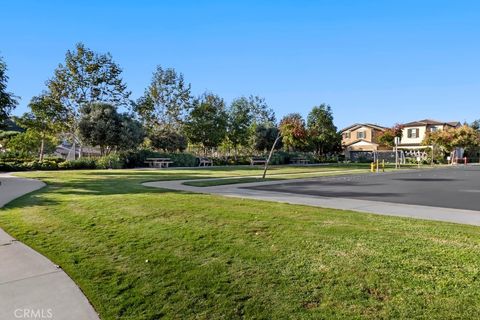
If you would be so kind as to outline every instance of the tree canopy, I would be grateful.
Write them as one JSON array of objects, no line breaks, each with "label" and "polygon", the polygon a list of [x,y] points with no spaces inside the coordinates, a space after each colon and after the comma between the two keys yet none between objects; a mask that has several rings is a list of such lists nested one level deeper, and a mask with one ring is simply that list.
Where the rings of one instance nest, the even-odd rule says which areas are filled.
[{"label": "tree canopy", "polygon": [[306,147],[308,143],[307,139],[308,135],[304,119],[302,117],[299,113],[292,113],[287,115],[282,119],[280,123],[279,128],[282,138],[283,145],[287,148],[291,150],[298,149],[302,149]]},{"label": "tree canopy", "polygon": [[310,143],[317,154],[324,154],[328,152],[335,151],[341,143],[341,136],[338,134],[337,129],[333,122],[333,115],[330,105],[322,104],[319,106],[315,106],[310,112],[307,118],[307,128]]},{"label": "tree canopy", "polygon": [[377,142],[378,142],[383,145],[387,146],[392,147],[395,145],[395,138],[402,138],[403,132],[403,126],[399,124],[397,124],[391,128],[388,128],[382,133],[377,137]]},{"label": "tree canopy", "polygon": [[228,111],[228,117],[227,136],[230,141],[236,150],[238,146],[244,146],[248,144],[250,136],[250,128],[252,124],[254,117],[254,109],[252,105],[248,99],[244,97],[234,99]]},{"label": "tree canopy", "polygon": [[432,132],[428,132],[425,137],[422,143],[424,145],[435,145],[439,147],[446,152],[451,152],[457,147],[466,149],[479,146],[480,144],[480,140],[478,131],[471,127],[466,125],[456,128],[448,128],[444,130],[440,130]]},{"label": "tree canopy", "polygon": [[54,72],[53,78],[46,82],[49,91],[49,95],[68,108],[70,117],[74,122],[79,120],[79,111],[82,106],[86,104],[99,103],[109,103],[115,105],[130,105],[129,97],[130,93],[127,89],[126,85],[121,77],[122,73],[122,69],[114,62],[110,53],[103,54],[95,52],[88,48],[82,43],[77,43],[74,50],[68,50],[65,56],[65,63],[59,65]]},{"label": "tree canopy", "polygon": [[223,99],[216,95],[211,93],[206,93],[194,101],[192,109],[187,119],[185,130],[190,141],[195,144],[201,144],[205,148],[216,148],[226,136],[227,124],[227,113],[225,109],[225,103]]},{"label": "tree canopy", "polygon": [[265,99],[257,96],[251,96],[247,97],[241,97],[233,100],[228,111],[228,118],[227,137],[236,149],[239,146],[246,146],[251,142],[253,134],[254,136],[256,126],[261,125],[267,125],[272,126],[275,122],[275,115],[272,109],[269,108],[265,101]]},{"label": "tree canopy", "polygon": [[150,132],[149,137],[152,147],[165,151],[170,152],[176,152],[178,151],[183,152],[187,148],[188,144],[187,138],[182,134],[176,131],[165,128],[158,128]]},{"label": "tree canopy", "polygon": [[29,104],[30,112],[24,114],[20,120],[19,119],[20,124],[29,130],[35,132],[40,138],[39,158],[43,161],[45,140],[51,139],[65,129],[68,118],[68,113],[66,108],[60,103],[48,95],[44,94],[33,98]]},{"label": "tree canopy", "polygon": [[181,131],[181,127],[184,122],[192,103],[191,90],[191,85],[185,82],[183,74],[177,72],[172,68],[163,69],[161,66],[158,66],[152,77],[151,83],[145,91],[143,96],[139,99],[135,105],[135,109],[142,119],[148,128],[154,129],[161,127],[163,131]]},{"label": "tree canopy", "polygon": [[12,93],[7,91],[7,86],[9,77],[7,75],[7,65],[0,56],[0,128],[2,128],[5,120],[7,120],[11,112],[18,104],[18,98]]},{"label": "tree canopy", "polygon": [[127,114],[119,114],[115,106],[105,103],[85,104],[81,109],[81,118],[79,124],[79,130],[81,139],[88,144],[94,146],[99,146],[101,151],[102,155],[108,154],[112,151],[117,150],[127,150],[136,148],[143,140],[144,136],[142,127],[140,123]]},{"label": "tree canopy", "polygon": [[[279,133],[279,129],[275,126],[264,124],[256,126],[255,130],[254,139],[254,149],[258,151],[262,152],[266,151],[270,149],[274,143]],[[282,147],[282,143],[277,143],[275,149],[279,149]]]}]

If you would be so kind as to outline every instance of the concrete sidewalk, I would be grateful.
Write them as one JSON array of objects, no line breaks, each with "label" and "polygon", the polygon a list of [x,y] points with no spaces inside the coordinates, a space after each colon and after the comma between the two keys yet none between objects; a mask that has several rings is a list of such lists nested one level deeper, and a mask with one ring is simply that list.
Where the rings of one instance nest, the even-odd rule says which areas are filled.
[{"label": "concrete sidewalk", "polygon": [[[0,319],[4,320],[15,319],[83,319],[87,320],[100,318],[81,291],[62,269],[56,266],[49,260],[29,247],[17,241],[0,228]],[[0,174],[0,208],[14,199],[43,187],[45,183],[35,180],[15,177],[5,174]]]},{"label": "concrete sidewalk", "polygon": [[[474,225],[480,226],[480,211],[446,208],[375,201],[335,197],[326,197],[265,190],[247,189],[251,187],[295,183],[316,180],[320,178],[308,178],[306,179],[298,179],[278,181],[271,181],[248,183],[206,187],[197,187],[184,185],[183,183],[190,180],[162,181],[142,183],[146,186],[182,191],[201,193],[213,194],[232,197],[252,199],[285,203],[355,211],[383,215],[449,222]],[[219,180],[214,178],[204,180]],[[384,173],[385,176],[393,173]],[[325,177],[326,180],[331,177]]]}]

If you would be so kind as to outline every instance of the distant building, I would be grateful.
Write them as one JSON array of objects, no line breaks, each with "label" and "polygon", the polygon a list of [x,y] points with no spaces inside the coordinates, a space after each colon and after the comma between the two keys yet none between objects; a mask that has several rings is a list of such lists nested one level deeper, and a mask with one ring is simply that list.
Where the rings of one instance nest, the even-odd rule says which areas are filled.
[{"label": "distant building", "polygon": [[421,120],[403,124],[402,137],[400,143],[398,147],[402,149],[415,149],[426,148],[422,145],[422,141],[423,141],[427,132],[432,132],[449,128],[455,128],[461,126],[460,122],[456,121],[452,122],[442,122],[429,119],[424,119],[426,120]]},{"label": "distant building", "polygon": [[365,124],[356,123],[348,127],[341,130],[342,140],[342,145],[344,149],[345,155],[349,159],[351,152],[373,152],[386,148],[378,144],[378,137],[388,128],[374,124],[365,123]]},{"label": "distant building", "polygon": [[82,157],[100,157],[101,155],[100,149],[96,147],[92,147],[82,146],[81,148],[77,144],[75,150],[73,150],[73,145],[67,143],[63,143],[57,147],[54,153],[55,155],[63,158],[69,160],[78,159],[80,156],[80,151]]}]

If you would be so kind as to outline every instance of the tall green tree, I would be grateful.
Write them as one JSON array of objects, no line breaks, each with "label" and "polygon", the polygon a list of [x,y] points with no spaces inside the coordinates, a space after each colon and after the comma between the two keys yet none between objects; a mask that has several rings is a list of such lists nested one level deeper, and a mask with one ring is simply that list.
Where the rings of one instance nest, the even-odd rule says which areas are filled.
[{"label": "tall green tree", "polygon": [[84,141],[93,146],[99,146],[102,155],[110,154],[113,151],[134,149],[143,141],[144,135],[141,123],[126,114],[119,114],[116,107],[110,104],[103,103],[85,104],[80,110],[81,114],[81,118],[79,122],[79,130],[80,136]]},{"label": "tall green tree", "polygon": [[183,74],[177,73],[175,69],[171,68],[164,69],[159,65],[154,73],[150,84],[145,91],[143,96],[139,99],[135,105],[135,110],[141,117],[147,128],[152,129],[160,129],[164,131],[173,131],[180,132],[185,119],[192,104],[191,89],[191,85],[185,82]]},{"label": "tall green tree", "polygon": [[7,148],[10,150],[22,153],[26,153],[32,155],[38,156],[40,153],[40,146],[43,146],[43,153],[50,153],[54,152],[59,141],[55,136],[50,135],[46,135],[42,136],[39,132],[34,129],[28,129],[25,131],[19,133],[15,135],[8,141]]},{"label": "tall green tree", "polygon": [[228,111],[228,122],[227,135],[228,139],[234,147],[236,156],[239,147],[244,147],[255,144],[255,130],[258,125],[272,127],[275,122],[275,115],[272,109],[266,104],[265,99],[257,96],[250,96],[248,97],[241,97],[233,100]]},{"label": "tall green tree", "polygon": [[145,137],[145,131],[143,127],[141,122],[136,119],[131,115],[127,113],[120,113],[119,117],[118,138],[116,144],[116,150],[123,151],[134,150],[138,148],[140,144],[144,141]]},{"label": "tall green tree", "polygon": [[[279,129],[275,126],[264,124],[256,126],[255,130],[254,149],[257,151],[264,152],[270,149],[274,143],[276,139],[279,134]],[[282,145],[281,141],[278,141],[275,147],[277,149],[281,149]]]},{"label": "tall green tree", "polygon": [[0,130],[3,126],[5,120],[7,120],[11,112],[18,104],[17,97],[13,95],[13,93],[7,91],[7,86],[9,77],[7,75],[7,65],[0,56]]},{"label": "tall green tree", "polygon": [[273,109],[269,107],[265,100],[265,98],[257,96],[248,96],[247,100],[250,107],[253,119],[253,125],[260,125],[260,124],[273,126],[276,122],[276,118],[275,113]]},{"label": "tall green tree", "polygon": [[162,150],[166,152],[175,152],[179,151],[182,152],[188,147],[188,143],[187,139],[185,135],[181,133],[163,128],[159,128],[159,129],[151,131],[148,136],[150,140],[152,147],[156,149]]},{"label": "tall green tree", "polygon": [[228,111],[227,137],[233,146],[235,153],[235,157],[237,157],[238,149],[241,146],[245,146],[248,144],[251,133],[250,129],[254,118],[254,110],[252,105],[246,97],[234,99]]},{"label": "tall green tree", "polygon": [[283,144],[287,149],[292,150],[301,150],[305,148],[308,144],[308,135],[304,119],[302,117],[299,113],[291,113],[282,118],[279,127],[280,132],[282,139]]},{"label": "tall green tree", "polygon": [[114,62],[110,53],[103,54],[95,52],[88,48],[83,43],[78,43],[73,50],[68,50],[66,54],[64,64],[59,64],[54,73],[53,78],[46,82],[50,96],[66,107],[69,113],[69,130],[75,144],[77,140],[77,136],[78,124],[80,120],[80,108],[85,105],[96,103],[108,103],[118,106],[123,105],[127,106],[131,103],[129,99],[130,93],[122,78],[122,69]]},{"label": "tall green tree", "polygon": [[194,144],[201,144],[204,148],[204,153],[208,147],[210,149],[217,148],[226,136],[228,115],[225,109],[225,103],[223,99],[216,95],[211,93],[206,93],[194,101],[192,109],[186,121],[185,130],[190,141]]},{"label": "tall green tree", "polygon": [[177,73],[175,69],[171,68],[164,69],[160,66],[157,66],[150,84],[145,91],[143,96],[139,99],[135,105],[135,110],[140,116],[147,130],[148,137],[151,143],[154,148],[172,152],[179,150],[182,151],[186,149],[187,143],[183,128],[186,117],[192,105],[191,89],[191,85],[185,82],[183,74]]},{"label": "tall green tree", "polygon": [[334,151],[341,143],[341,136],[338,134],[337,129],[333,122],[333,115],[330,105],[322,104],[319,106],[315,106],[308,115],[307,120],[307,127],[309,140],[315,152],[320,155]]},{"label": "tall green tree", "polygon": [[30,112],[24,114],[20,121],[23,126],[37,133],[40,138],[39,158],[41,162],[44,158],[45,148],[45,142],[47,139],[51,139],[60,133],[66,128],[66,124],[68,120],[68,109],[49,95],[44,94],[39,96],[33,97],[29,104]]}]

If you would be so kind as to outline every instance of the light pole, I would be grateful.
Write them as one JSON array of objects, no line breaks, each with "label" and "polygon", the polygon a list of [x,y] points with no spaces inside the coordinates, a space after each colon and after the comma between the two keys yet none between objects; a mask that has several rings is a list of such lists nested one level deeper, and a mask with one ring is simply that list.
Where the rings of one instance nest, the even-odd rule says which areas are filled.
[{"label": "light pole", "polygon": [[395,148],[395,169],[398,169],[398,145],[400,141],[400,136],[399,138],[398,136],[394,138]]}]

